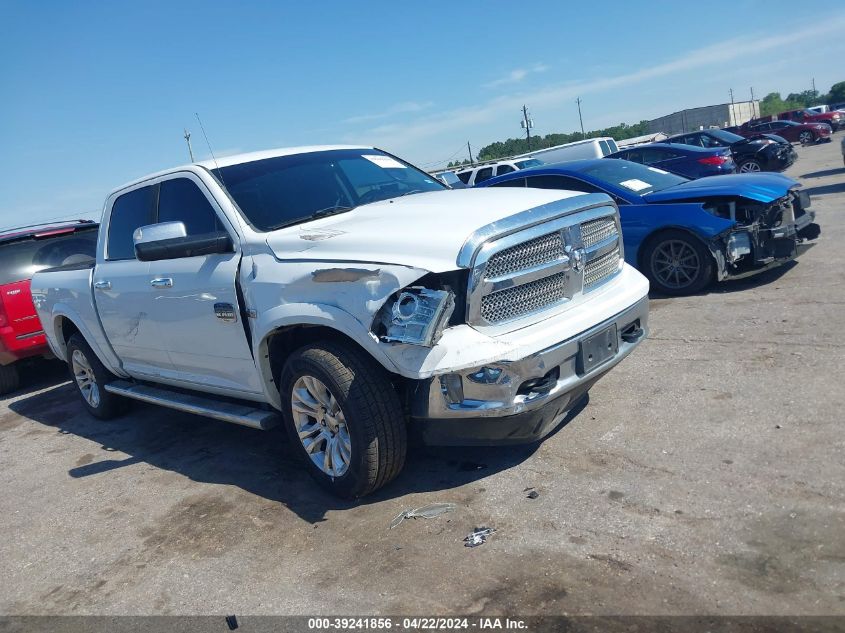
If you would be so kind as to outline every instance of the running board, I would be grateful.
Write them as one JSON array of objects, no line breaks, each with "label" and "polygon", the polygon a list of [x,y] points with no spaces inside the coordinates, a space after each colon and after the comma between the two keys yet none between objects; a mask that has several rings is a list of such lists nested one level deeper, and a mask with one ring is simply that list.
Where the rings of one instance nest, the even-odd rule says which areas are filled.
[{"label": "running board", "polygon": [[105,385],[105,391],[118,395],[182,411],[262,430],[270,429],[279,423],[279,416],[274,412],[243,405],[222,401],[207,397],[173,391],[164,388],[118,380]]}]

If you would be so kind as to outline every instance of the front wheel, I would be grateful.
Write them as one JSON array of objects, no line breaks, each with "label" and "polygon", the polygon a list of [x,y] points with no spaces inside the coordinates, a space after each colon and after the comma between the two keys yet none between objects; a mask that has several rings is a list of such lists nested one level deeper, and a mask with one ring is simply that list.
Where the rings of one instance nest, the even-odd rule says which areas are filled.
[{"label": "front wheel", "polygon": [[762,167],[759,161],[755,159],[752,159],[745,161],[740,165],[739,170],[740,173],[756,173],[762,171]]},{"label": "front wheel", "polygon": [[123,411],[125,400],[119,396],[106,391],[104,386],[117,378],[109,372],[93,352],[88,344],[80,334],[73,334],[67,344],[67,357],[71,378],[75,384],[83,404],[90,414],[101,419],[110,419],[118,415]]},{"label": "front wheel", "polygon": [[645,246],[642,259],[645,273],[654,288],[666,295],[684,295],[693,294],[702,290],[712,282],[714,274],[714,259],[701,242],[694,237],[682,231],[673,230],[662,233],[650,239]]},{"label": "front wheel", "polygon": [[385,485],[397,476],[404,464],[407,448],[407,431],[401,405],[386,371],[368,355],[345,343],[325,342],[306,346],[292,353],[280,374],[279,385],[283,412],[290,436],[311,475],[322,487],[341,497],[356,498],[364,496]]},{"label": "front wheel", "polygon": [[813,132],[809,131],[803,131],[799,136],[799,142],[803,145],[809,145],[815,141],[815,136]]}]

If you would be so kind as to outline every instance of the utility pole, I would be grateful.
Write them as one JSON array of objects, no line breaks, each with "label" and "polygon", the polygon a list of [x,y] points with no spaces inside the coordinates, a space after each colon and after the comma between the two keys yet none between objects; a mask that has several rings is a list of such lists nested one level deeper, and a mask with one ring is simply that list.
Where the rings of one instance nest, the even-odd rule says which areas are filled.
[{"label": "utility pole", "polygon": [[529,152],[531,149],[530,134],[530,130],[533,126],[533,120],[529,118],[526,104],[522,107],[523,119],[520,126],[526,130],[526,135],[528,147]]},{"label": "utility pole", "polygon": [[750,90],[751,98],[751,100],[753,103],[755,99],[753,87],[751,87]]},{"label": "utility pole", "polygon": [[736,122],[736,118],[734,106],[734,99],[733,92],[732,88],[729,90],[731,102],[731,122],[730,120],[731,125],[735,125],[737,121]]},{"label": "utility pole", "polygon": [[816,90],[815,80],[813,77],[811,81],[812,85],[812,89],[815,94]]},{"label": "utility pole", "polygon": [[467,145],[469,156],[469,158],[471,166],[474,166],[473,154],[472,153],[470,143],[468,140]]},{"label": "utility pole", "polygon": [[186,130],[188,129],[184,129],[184,137],[187,143],[188,148],[190,157],[191,163],[195,162],[194,157],[192,150],[191,141],[190,143],[191,134]]},{"label": "utility pole", "polygon": [[576,100],[576,103],[578,108],[579,118],[582,134],[582,138],[585,138],[585,135],[583,122],[581,110],[580,106],[581,102],[581,98],[579,96]]}]

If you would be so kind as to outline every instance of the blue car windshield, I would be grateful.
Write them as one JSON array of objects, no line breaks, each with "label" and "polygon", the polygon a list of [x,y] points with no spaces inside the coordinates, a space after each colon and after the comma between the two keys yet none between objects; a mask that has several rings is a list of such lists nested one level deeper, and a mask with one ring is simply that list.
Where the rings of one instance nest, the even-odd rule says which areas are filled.
[{"label": "blue car windshield", "polygon": [[269,231],[328,215],[345,212],[362,205],[407,195],[432,191],[444,191],[449,189],[431,176],[393,157],[374,149],[341,149],[295,154],[237,164],[213,170],[251,225],[260,231]]},{"label": "blue car windshield", "polygon": [[689,179],[655,168],[624,160],[614,159],[604,159],[578,170],[583,173],[589,175],[598,180],[610,183],[622,189],[638,195],[643,195],[668,188],[689,181]]}]

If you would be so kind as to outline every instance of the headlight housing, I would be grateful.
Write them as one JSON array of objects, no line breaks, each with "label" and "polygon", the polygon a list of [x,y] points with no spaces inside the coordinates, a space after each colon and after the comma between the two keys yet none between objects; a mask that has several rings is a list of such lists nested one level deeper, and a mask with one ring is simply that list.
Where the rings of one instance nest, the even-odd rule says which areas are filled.
[{"label": "headlight housing", "polygon": [[423,287],[408,287],[394,294],[376,314],[373,330],[381,341],[417,345],[430,347],[437,343],[455,308],[454,294],[447,290],[434,290]]},{"label": "headlight housing", "polygon": [[726,250],[727,258],[730,263],[734,263],[744,256],[751,254],[751,244],[750,235],[744,231],[732,233],[728,238]]}]

